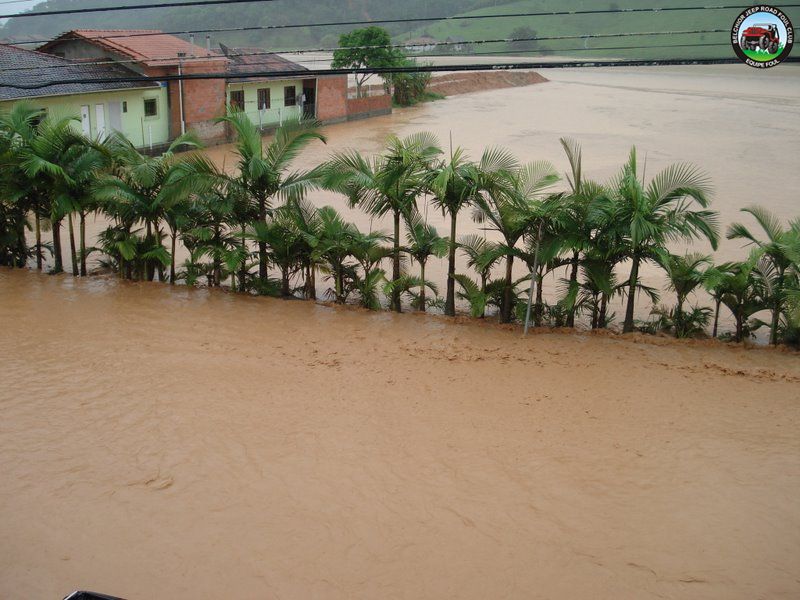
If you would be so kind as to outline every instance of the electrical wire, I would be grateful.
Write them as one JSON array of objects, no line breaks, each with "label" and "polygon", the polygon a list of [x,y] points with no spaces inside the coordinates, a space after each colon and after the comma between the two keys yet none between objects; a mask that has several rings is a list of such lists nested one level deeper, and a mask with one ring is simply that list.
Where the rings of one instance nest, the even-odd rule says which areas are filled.
[{"label": "electrical wire", "polygon": [[[502,38],[478,40],[432,42],[426,46],[442,47],[458,45],[473,45],[564,40],[579,40],[671,35],[691,35],[713,33],[729,33],[728,30],[716,29],[714,30],[698,30],[667,32],[633,32],[602,34],[589,34],[566,36],[541,36],[518,38]],[[235,57],[246,57],[282,54],[331,53],[340,48],[295,49],[236,53]],[[142,60],[125,59],[123,60],[110,60],[83,62],[75,62],[57,66],[47,67],[48,69],[65,68],[79,64],[91,66],[122,64],[136,64]],[[183,58],[186,62],[207,60],[210,56],[190,57],[181,57],[177,56],[172,56],[149,59],[148,63],[155,63],[168,61],[173,62],[179,58]],[[353,46],[348,49],[406,48],[409,43],[374,46]],[[2,71],[38,70],[42,67],[10,67]],[[225,55],[214,55],[215,59]],[[556,54],[559,49],[551,49]]]},{"label": "electrical wire", "polygon": [[[76,78],[51,81],[33,84],[5,84],[1,87],[25,90],[39,89],[61,84],[126,83],[225,79],[229,80],[255,78],[265,79],[306,78],[331,75],[386,74],[427,72],[502,71],[565,68],[632,67],[649,66],[741,64],[738,57],[725,58],[609,60],[562,61],[494,63],[485,64],[475,63],[448,65],[420,65],[401,67],[355,69],[316,69],[275,72],[271,71],[254,71],[243,73],[191,73],[179,75],[164,75],[156,77],[139,76],[104,78]],[[788,57],[785,62],[800,62],[800,58]]]},{"label": "electrical wire", "polygon": [[[355,26],[378,24],[392,24],[491,19],[586,15],[597,14],[644,13],[654,13],[683,10],[688,11],[746,9],[747,5],[719,5],[711,6],[671,7],[624,9],[593,9],[577,11],[547,11],[520,13],[477,15],[456,15],[437,17],[404,18],[351,21],[343,21],[297,24],[264,25],[186,30],[163,32],[142,32],[130,34],[112,34],[94,39],[111,39],[118,38],[143,37],[166,34],[173,35],[182,35],[208,33],[221,33],[282,30],[286,29],[328,27]],[[23,40],[7,42],[21,45],[44,44],[53,40]],[[786,8],[800,7],[800,3],[781,5]]]},{"label": "electrical wire", "polygon": [[279,0],[188,0],[184,2],[152,3],[151,4],[131,5],[114,6],[58,10],[41,12],[29,12],[12,14],[0,15],[0,19],[11,18],[24,18],[50,16],[72,14],[80,14],[129,10],[130,11],[148,9],[180,7],[183,6],[195,6],[248,3],[269,2],[274,2]]}]

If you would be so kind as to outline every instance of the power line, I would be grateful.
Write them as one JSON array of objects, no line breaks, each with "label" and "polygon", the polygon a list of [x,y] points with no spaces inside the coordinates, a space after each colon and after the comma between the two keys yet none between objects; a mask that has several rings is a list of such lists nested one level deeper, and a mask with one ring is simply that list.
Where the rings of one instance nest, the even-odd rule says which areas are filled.
[{"label": "power line", "polygon": [[189,0],[185,2],[152,3],[150,4],[114,6],[72,9],[66,9],[42,12],[31,12],[0,15],[0,19],[11,18],[23,18],[38,17],[71,14],[83,14],[87,13],[150,9],[161,8],[168,8],[186,6],[197,6],[227,4],[252,3],[259,2],[273,2],[278,0]]},{"label": "power line", "polygon": [[[604,14],[673,12],[678,11],[719,10],[742,9],[749,7],[740,5],[719,5],[713,6],[672,7],[652,8],[620,9],[597,9],[574,11],[549,11],[519,13],[476,15],[456,15],[437,17],[425,17],[347,21],[322,22],[318,23],[266,25],[202,29],[161,32],[143,32],[127,34],[113,34],[105,36],[100,36],[93,39],[105,39],[143,37],[166,34],[171,35],[184,35],[206,33],[222,33],[260,31],[269,31],[300,28],[355,26],[378,24],[392,24],[449,21],[535,17]],[[20,45],[26,44],[43,44],[53,40],[48,39],[43,40],[8,42]],[[800,7],[800,4],[783,4],[785,8]]]},{"label": "power line", "polygon": [[[711,33],[728,33],[728,30],[717,29],[715,30],[698,30],[655,32],[634,32],[599,34],[589,34],[566,36],[539,36],[520,38],[501,38],[478,40],[432,42],[425,45],[437,47],[460,45],[470,45],[567,40],[580,40],[672,35],[691,35]],[[244,52],[234,55],[240,57],[263,56],[277,54],[298,54],[332,52],[338,49],[336,48],[298,49],[251,52]],[[124,60],[111,60],[69,63],[62,66],[47,67],[48,69],[65,68],[78,64],[94,66],[121,64],[131,64],[141,62],[140,60],[126,59]],[[348,49],[405,48],[409,43],[405,43],[374,46],[353,46]],[[181,57],[175,56],[152,58],[148,62],[152,63],[166,61],[174,61]],[[3,70],[8,71],[38,70],[42,67],[12,67]],[[195,57],[197,61],[208,57]],[[185,57],[187,62],[191,62],[191,57]]]},{"label": "power line", "polygon": [[[178,75],[165,75],[157,77],[132,76],[128,77],[72,79],[57,80],[36,84],[6,84],[2,87],[25,90],[39,89],[61,84],[118,83],[164,81],[261,78],[266,79],[280,79],[290,77],[313,77],[333,75],[415,73],[420,72],[501,71],[565,68],[630,67],[651,66],[740,64],[740,60],[736,57],[731,58],[609,60],[563,61],[492,63],[488,64],[474,63],[450,65],[419,65],[404,67],[353,69],[315,69],[278,72],[268,71],[253,71],[245,73],[193,73]],[[788,57],[785,62],[800,62],[800,58]]]}]

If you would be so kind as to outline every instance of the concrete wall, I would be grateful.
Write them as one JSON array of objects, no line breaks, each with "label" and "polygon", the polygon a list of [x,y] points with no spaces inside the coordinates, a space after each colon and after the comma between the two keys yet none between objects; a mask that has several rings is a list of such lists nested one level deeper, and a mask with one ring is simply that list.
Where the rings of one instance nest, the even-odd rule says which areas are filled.
[{"label": "concrete wall", "polygon": [[372,96],[363,98],[347,99],[346,101],[348,120],[354,120],[389,114],[392,112],[392,97],[387,94],[377,96]]},{"label": "concrete wall", "polygon": [[[303,80],[272,80],[256,82],[232,82],[227,85],[227,104],[230,105],[231,91],[244,91],[245,104],[244,111],[252,122],[263,127],[278,125],[283,121],[289,119],[297,119],[300,115],[300,108],[299,103],[303,90]],[[257,103],[257,90],[266,88],[270,90],[270,108],[265,110],[259,110]],[[287,85],[295,88],[296,99],[298,104],[294,106],[284,106],[284,89]]]},{"label": "concrete wall", "polygon": [[[167,103],[167,90],[163,88],[144,88],[112,92],[92,93],[63,96],[53,96],[1,102],[0,110],[7,111],[17,102],[25,102],[36,108],[46,109],[50,115],[56,118],[74,117],[78,119],[74,124],[76,131],[84,131],[85,124],[81,121],[82,107],[87,106],[89,115],[88,132],[91,137],[96,137],[99,133],[97,116],[98,112],[97,105],[102,106],[106,131],[112,130],[112,104],[116,105],[121,122],[120,130],[136,147],[146,148],[163,144],[169,141],[169,113]],[[144,117],[144,99],[155,99],[157,103],[157,115],[153,117]]]}]

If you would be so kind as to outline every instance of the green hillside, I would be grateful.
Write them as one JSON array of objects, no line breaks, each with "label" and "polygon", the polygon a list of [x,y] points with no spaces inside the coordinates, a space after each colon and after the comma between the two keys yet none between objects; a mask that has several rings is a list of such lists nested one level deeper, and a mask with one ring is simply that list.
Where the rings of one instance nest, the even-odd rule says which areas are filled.
[{"label": "green hillside", "polygon": [[[455,39],[474,40],[566,36],[584,36],[588,34],[610,34],[640,32],[723,30],[719,33],[574,39],[492,44],[472,44],[472,53],[500,53],[513,52],[531,56],[555,54],[578,58],[601,57],[616,57],[633,59],[674,58],[710,58],[731,56],[730,29],[739,13],[747,7],[744,3],[740,9],[683,11],[672,11],[653,13],[622,13],[529,17],[514,17],[495,19],[458,20],[427,24],[402,35],[401,40],[427,35],[439,40]],[[594,0],[519,0],[461,13],[467,15],[508,14],[531,12],[644,7],[681,7],[697,5],[688,0],[621,0],[617,3]],[[800,22],[800,9],[785,10],[795,23]],[[453,51],[444,45],[436,51],[449,54]],[[688,44],[710,44],[703,47],[680,47]]]},{"label": "green hillside", "polygon": [[[412,0],[397,2],[390,0],[280,0],[273,2],[257,2],[242,4],[82,14],[51,17],[10,19],[0,30],[0,39],[11,40],[50,38],[67,30],[81,28],[153,28],[170,31],[238,27],[388,19],[404,19],[416,17],[438,17],[491,4],[491,0]],[[256,31],[212,34],[214,41],[234,45],[255,45],[273,48],[292,48],[325,45],[335,46],[339,34],[349,31],[351,26],[296,28],[277,31]],[[101,0],[48,0],[36,6],[35,12],[72,8],[87,8],[105,5]],[[396,35],[414,27],[415,23],[386,25],[391,33]],[[124,0],[124,4],[151,4],[153,0]]]}]

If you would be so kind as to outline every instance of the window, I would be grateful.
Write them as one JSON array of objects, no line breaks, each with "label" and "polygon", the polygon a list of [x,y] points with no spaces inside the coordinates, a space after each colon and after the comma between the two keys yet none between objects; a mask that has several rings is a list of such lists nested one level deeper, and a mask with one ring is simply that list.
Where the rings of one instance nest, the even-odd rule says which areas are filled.
[{"label": "window", "polygon": [[270,109],[271,100],[269,87],[262,89],[257,89],[257,101],[259,110],[266,109]]},{"label": "window", "polygon": [[289,106],[296,106],[296,90],[294,86],[286,86],[284,89],[284,105],[288,107]]},{"label": "window", "polygon": [[230,108],[233,110],[243,111],[245,103],[244,94],[244,90],[239,90],[235,91],[230,91]]},{"label": "window", "polygon": [[144,117],[156,117],[158,113],[157,106],[157,99],[153,98],[149,99],[144,99]]},{"label": "window", "polygon": [[127,105],[127,101],[123,101],[122,104],[122,111],[123,113],[127,113],[128,112]]}]

